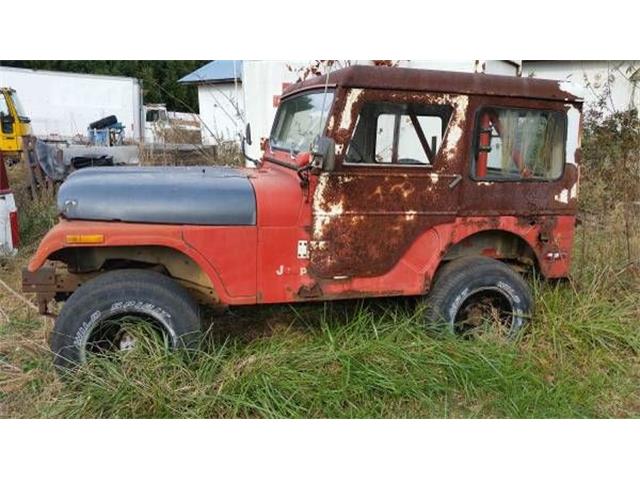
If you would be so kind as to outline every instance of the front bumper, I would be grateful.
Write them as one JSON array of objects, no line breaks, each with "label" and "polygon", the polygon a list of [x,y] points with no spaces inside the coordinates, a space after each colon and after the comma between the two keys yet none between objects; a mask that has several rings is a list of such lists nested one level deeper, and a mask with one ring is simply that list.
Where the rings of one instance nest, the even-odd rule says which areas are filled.
[{"label": "front bumper", "polygon": [[68,272],[65,268],[57,267],[54,262],[47,262],[42,267],[33,272],[26,268],[22,270],[22,291],[25,293],[35,293],[39,312],[43,315],[52,315],[49,309],[50,302],[54,300],[59,300],[65,298],[79,287],[86,279],[79,275]]}]

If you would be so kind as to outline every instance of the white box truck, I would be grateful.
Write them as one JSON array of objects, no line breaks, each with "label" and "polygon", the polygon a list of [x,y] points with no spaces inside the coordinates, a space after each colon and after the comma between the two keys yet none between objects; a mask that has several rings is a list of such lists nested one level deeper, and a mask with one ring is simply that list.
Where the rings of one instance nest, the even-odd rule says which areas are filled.
[{"label": "white box truck", "polygon": [[52,137],[71,138],[77,135],[86,136],[88,124],[113,114],[125,127],[125,138],[138,141],[143,139],[144,131],[144,115],[141,80],[129,77],[71,73],[28,69],[0,66],[0,86],[10,87],[18,91],[24,108],[31,120],[32,132],[35,136],[42,138]]}]

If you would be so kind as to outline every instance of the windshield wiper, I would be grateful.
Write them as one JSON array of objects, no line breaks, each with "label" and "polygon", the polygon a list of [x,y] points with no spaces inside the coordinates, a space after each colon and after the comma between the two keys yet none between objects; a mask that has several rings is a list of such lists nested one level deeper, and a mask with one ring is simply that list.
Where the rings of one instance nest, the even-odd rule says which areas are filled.
[{"label": "windshield wiper", "polygon": [[311,164],[306,165],[301,167],[296,164],[291,163],[278,160],[272,157],[265,156],[263,160],[283,167],[296,172],[300,180],[301,187],[308,185],[308,177],[306,172],[312,168]]},{"label": "windshield wiper", "polygon": [[278,160],[272,157],[266,156],[265,155],[264,160],[269,162],[283,167],[286,168],[297,171],[298,170],[298,166],[284,161]]}]

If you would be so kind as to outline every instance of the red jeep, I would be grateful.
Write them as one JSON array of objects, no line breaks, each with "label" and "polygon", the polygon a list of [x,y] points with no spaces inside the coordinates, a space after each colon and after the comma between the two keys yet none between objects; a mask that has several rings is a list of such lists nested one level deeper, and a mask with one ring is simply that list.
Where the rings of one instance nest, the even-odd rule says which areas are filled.
[{"label": "red jeep", "polygon": [[582,101],[568,83],[527,78],[378,67],[355,66],[294,85],[285,92],[257,168],[235,169],[219,167],[92,168],[73,173],[59,190],[58,203],[61,219],[43,240],[23,276],[24,292],[36,292],[43,313],[51,299],[66,300],[56,321],[51,343],[58,365],[65,366],[84,361],[87,352],[129,348],[134,340],[124,325],[126,321],[148,322],[175,347],[193,344],[200,329],[199,304],[230,306],[392,296],[427,296],[426,320],[465,336],[490,322],[511,338],[519,332],[533,311],[532,293],[518,272],[534,270],[547,279],[568,276],[575,223]]}]

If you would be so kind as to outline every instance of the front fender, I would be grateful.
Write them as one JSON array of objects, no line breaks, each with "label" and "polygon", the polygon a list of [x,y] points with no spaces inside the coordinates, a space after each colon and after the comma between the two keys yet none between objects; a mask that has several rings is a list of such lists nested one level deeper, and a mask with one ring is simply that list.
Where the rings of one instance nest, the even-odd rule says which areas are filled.
[{"label": "front fender", "polygon": [[[62,220],[43,237],[28,265],[28,270],[33,273],[40,268],[52,254],[64,248],[79,248],[113,246],[155,245],[175,248],[186,254],[188,249],[182,239],[181,227],[172,225],[161,225],[129,224],[87,221],[72,221]],[[69,241],[68,236],[87,236],[89,235],[103,235],[103,241],[96,243],[85,243]]]},{"label": "front fender", "polygon": [[[209,278],[221,302],[225,304],[240,304],[251,303],[251,299],[245,298],[237,298],[230,295],[222,281],[220,276],[211,263],[185,241],[183,237],[183,226],[177,225],[136,224],[131,223],[82,221],[72,221],[62,220],[43,237],[27,268],[31,273],[39,270],[51,256],[62,249],[71,248],[90,248],[130,246],[156,246],[172,248],[184,254],[193,260]],[[77,241],[79,236],[102,236],[102,240],[98,243],[82,243]]]}]

